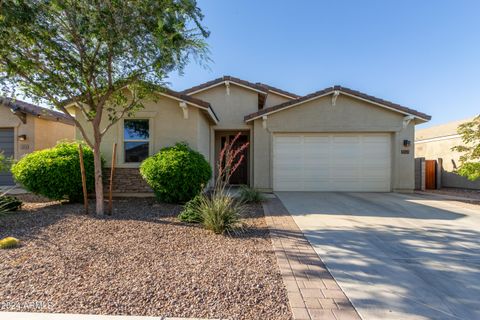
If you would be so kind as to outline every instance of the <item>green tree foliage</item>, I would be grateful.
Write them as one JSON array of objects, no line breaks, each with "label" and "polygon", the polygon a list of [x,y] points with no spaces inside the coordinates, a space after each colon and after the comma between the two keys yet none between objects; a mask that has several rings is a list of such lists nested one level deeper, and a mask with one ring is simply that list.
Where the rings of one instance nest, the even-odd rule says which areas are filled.
[{"label": "green tree foliage", "polygon": [[6,171],[9,167],[9,164],[7,159],[4,155],[3,152],[0,152],[0,172]]},{"label": "green tree foliage", "polygon": [[457,132],[462,136],[463,145],[453,147],[452,150],[458,151],[464,153],[460,158],[461,165],[457,171],[457,173],[473,181],[480,178],[480,115],[469,122],[463,123],[458,127]]},{"label": "green tree foliage", "polygon": [[[12,166],[11,170],[15,180],[21,184],[24,188],[33,193],[42,195],[55,200],[68,200],[74,202],[81,201],[83,194],[79,158],[78,143],[71,143],[63,142],[52,148],[33,152],[25,156]],[[93,152],[88,146],[84,145],[84,164],[86,173],[87,191],[94,192],[94,165]]]},{"label": "green tree foliage", "polygon": [[[88,145],[94,149],[96,205],[97,214],[103,214],[103,197],[100,146],[103,137],[109,128],[124,115],[131,115],[142,107],[142,98],[154,97],[154,92],[160,90],[167,74],[173,71],[181,71],[193,55],[199,61],[205,61],[207,51],[204,39],[209,35],[201,23],[203,16],[195,0],[127,0],[121,1],[75,0],[2,0],[0,4],[0,83],[4,95],[14,96],[18,89],[35,101],[43,101],[68,114],[67,107],[75,107],[77,118],[72,117]],[[78,117],[84,117],[83,125],[78,121]],[[108,119],[107,123],[101,119]]]},{"label": "green tree foliage", "polygon": [[140,167],[140,173],[145,180],[154,191],[158,199],[162,201],[174,203],[183,203],[189,201],[201,192],[212,176],[212,171],[210,165],[201,154],[193,150],[183,143],[177,143],[175,146],[163,148],[159,153],[144,160]]}]

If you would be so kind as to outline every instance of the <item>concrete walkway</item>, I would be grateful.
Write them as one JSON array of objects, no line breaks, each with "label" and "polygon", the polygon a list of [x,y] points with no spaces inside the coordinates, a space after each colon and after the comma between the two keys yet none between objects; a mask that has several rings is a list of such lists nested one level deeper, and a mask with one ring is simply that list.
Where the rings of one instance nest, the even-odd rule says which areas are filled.
[{"label": "concrete walkway", "polygon": [[406,195],[390,193],[307,193],[281,192],[277,194],[296,222],[363,319],[367,320],[376,319],[433,319],[437,320],[456,319],[480,319],[480,206],[426,195]]}]

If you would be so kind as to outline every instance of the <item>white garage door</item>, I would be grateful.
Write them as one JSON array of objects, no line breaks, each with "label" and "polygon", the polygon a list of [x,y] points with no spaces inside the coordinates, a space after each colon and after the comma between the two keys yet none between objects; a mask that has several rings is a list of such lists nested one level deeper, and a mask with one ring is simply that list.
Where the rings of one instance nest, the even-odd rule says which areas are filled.
[{"label": "white garage door", "polygon": [[373,192],[390,191],[391,187],[390,181],[391,169],[391,139],[389,134],[280,134],[274,136],[273,153],[273,185],[275,191],[369,191]]}]

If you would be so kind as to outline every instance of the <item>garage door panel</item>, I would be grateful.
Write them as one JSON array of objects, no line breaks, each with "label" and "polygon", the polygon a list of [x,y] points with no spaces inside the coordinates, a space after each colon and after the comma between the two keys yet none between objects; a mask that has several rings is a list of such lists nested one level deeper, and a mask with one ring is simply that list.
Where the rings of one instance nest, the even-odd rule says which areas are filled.
[{"label": "garage door panel", "polygon": [[[14,157],[14,128],[0,128],[0,151],[7,157]],[[0,172],[0,186],[5,185],[13,185],[14,183],[12,176],[10,172]]]},{"label": "garage door panel", "polygon": [[274,136],[274,148],[273,152],[274,172],[273,184],[274,190],[283,191],[390,191],[391,150],[390,145],[390,134],[293,134],[289,135]]}]

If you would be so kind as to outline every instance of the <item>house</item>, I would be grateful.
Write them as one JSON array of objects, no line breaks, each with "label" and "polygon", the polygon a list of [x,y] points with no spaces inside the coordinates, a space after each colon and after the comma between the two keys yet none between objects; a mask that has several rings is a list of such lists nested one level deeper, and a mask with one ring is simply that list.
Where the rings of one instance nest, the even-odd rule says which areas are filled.
[{"label": "house", "polygon": [[[25,102],[4,97],[0,97],[0,150],[5,156],[19,159],[26,154],[36,150],[40,150],[54,146],[59,140],[66,139],[73,139],[75,135],[74,123],[62,113],[44,108]],[[11,174],[3,171],[0,175],[0,186],[14,184]]]},{"label": "house", "polygon": [[156,101],[145,101],[145,107],[132,118],[122,119],[105,135],[101,151],[109,164],[111,160],[113,142],[119,146],[116,161],[115,191],[123,194],[148,192],[149,188],[141,181],[138,170],[141,161],[164,147],[183,140],[204,155],[213,168],[223,145],[241,131],[240,142],[250,142],[243,165],[232,179],[230,184],[246,184],[264,191],[400,191],[411,192],[414,188],[414,139],[415,125],[430,120],[428,115],[363,93],[339,86],[330,87],[305,96],[301,96],[261,83],[254,83],[229,76],[225,76],[179,92],[168,90],[159,92]]},{"label": "house", "polygon": [[440,174],[440,181],[441,187],[476,189],[480,190],[480,180],[472,181],[455,173],[455,171],[460,164],[459,160],[461,153],[452,150],[453,146],[463,145],[462,137],[457,133],[457,129],[460,124],[474,120],[474,117],[467,119],[434,126],[425,129],[417,130],[415,137],[415,157],[420,158],[425,158],[425,160],[435,160],[442,159],[437,163],[441,166],[438,171]]}]

